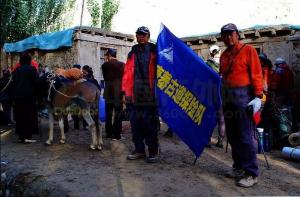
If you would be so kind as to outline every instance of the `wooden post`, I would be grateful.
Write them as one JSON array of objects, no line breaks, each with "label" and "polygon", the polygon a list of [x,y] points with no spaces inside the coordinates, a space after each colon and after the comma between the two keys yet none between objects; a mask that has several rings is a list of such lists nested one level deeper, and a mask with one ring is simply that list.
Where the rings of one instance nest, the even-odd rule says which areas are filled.
[{"label": "wooden post", "polygon": [[81,15],[80,22],[80,29],[82,25],[83,14],[84,8],[85,0],[83,0],[82,3]]}]

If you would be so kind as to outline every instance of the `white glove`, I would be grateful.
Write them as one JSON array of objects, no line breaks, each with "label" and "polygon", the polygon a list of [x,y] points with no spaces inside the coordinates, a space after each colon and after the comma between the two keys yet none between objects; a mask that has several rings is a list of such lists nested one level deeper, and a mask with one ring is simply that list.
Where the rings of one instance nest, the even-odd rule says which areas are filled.
[{"label": "white glove", "polygon": [[253,108],[253,114],[254,114],[260,110],[262,103],[261,99],[257,97],[255,98],[247,104],[249,105],[247,106],[251,106],[252,104]]}]

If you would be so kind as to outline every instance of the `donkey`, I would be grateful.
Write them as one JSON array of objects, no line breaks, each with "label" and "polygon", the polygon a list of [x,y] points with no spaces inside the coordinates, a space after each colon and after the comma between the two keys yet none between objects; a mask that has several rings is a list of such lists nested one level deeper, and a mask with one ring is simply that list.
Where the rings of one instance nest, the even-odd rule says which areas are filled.
[{"label": "donkey", "polygon": [[63,116],[68,114],[70,109],[76,105],[80,110],[81,114],[88,125],[92,135],[92,142],[90,146],[90,150],[102,150],[102,143],[103,145],[101,129],[97,129],[94,121],[91,115],[91,109],[94,113],[98,113],[98,101],[100,96],[100,92],[98,88],[92,83],[84,79],[82,79],[75,81],[64,78],[56,75],[52,73],[47,73],[40,78],[39,87],[39,93],[43,98],[47,97],[47,106],[49,114],[49,135],[48,139],[45,143],[45,145],[51,145],[53,141],[53,133],[54,117],[58,118],[61,135],[60,143],[63,144],[65,143],[66,139],[64,131],[64,125]]}]

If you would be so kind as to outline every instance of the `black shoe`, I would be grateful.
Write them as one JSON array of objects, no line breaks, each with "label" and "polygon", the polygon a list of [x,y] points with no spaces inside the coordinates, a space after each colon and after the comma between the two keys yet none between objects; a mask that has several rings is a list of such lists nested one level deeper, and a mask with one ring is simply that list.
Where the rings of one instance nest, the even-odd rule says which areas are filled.
[{"label": "black shoe", "polygon": [[112,137],[112,141],[121,141],[126,139],[126,138],[122,136],[117,136],[119,137]]},{"label": "black shoe", "polygon": [[164,137],[173,137],[173,132],[172,132],[169,130],[167,130],[164,135]]},{"label": "black shoe", "polygon": [[211,148],[211,142],[210,142],[206,145],[204,146],[207,148]]},{"label": "black shoe", "polygon": [[104,138],[112,138],[112,134],[106,134],[106,137]]},{"label": "black shoe", "polygon": [[18,139],[18,141],[16,142],[21,143],[25,143],[25,139]]},{"label": "black shoe", "polygon": [[223,142],[218,140],[216,144],[214,145],[219,148],[223,148]]},{"label": "black shoe", "polygon": [[135,151],[133,152],[132,153],[127,155],[127,160],[135,160],[145,158],[146,154],[145,156],[145,153],[140,153]]},{"label": "black shoe", "polygon": [[83,127],[84,132],[85,131],[88,131],[88,127]]},{"label": "black shoe", "polygon": [[238,180],[245,176],[245,171],[242,169],[238,169],[234,168],[230,170],[225,173],[225,177],[229,178],[233,178],[237,180]]},{"label": "black shoe", "polygon": [[149,155],[149,157],[147,159],[147,163],[155,163],[159,162],[159,159],[158,154],[154,154],[156,155]]},{"label": "black shoe", "polygon": [[217,143],[214,145],[219,148],[223,148],[223,137],[220,137],[219,135]]},{"label": "black shoe", "polygon": [[7,125],[7,127],[13,127],[15,125],[11,122],[10,121]]}]

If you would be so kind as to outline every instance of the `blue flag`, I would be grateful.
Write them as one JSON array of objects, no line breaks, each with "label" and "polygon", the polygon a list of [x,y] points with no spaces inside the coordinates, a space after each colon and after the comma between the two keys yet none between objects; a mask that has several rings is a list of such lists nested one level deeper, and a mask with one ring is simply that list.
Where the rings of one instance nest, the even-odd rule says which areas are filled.
[{"label": "blue flag", "polygon": [[160,115],[165,122],[189,147],[198,158],[201,154],[205,146],[209,141],[213,131],[216,125],[217,119],[216,115],[221,103],[220,94],[220,78],[216,72],[212,69],[190,48],[174,35],[163,25],[162,29],[158,37],[157,43],[158,57],[156,91],[159,104],[159,109]]}]

